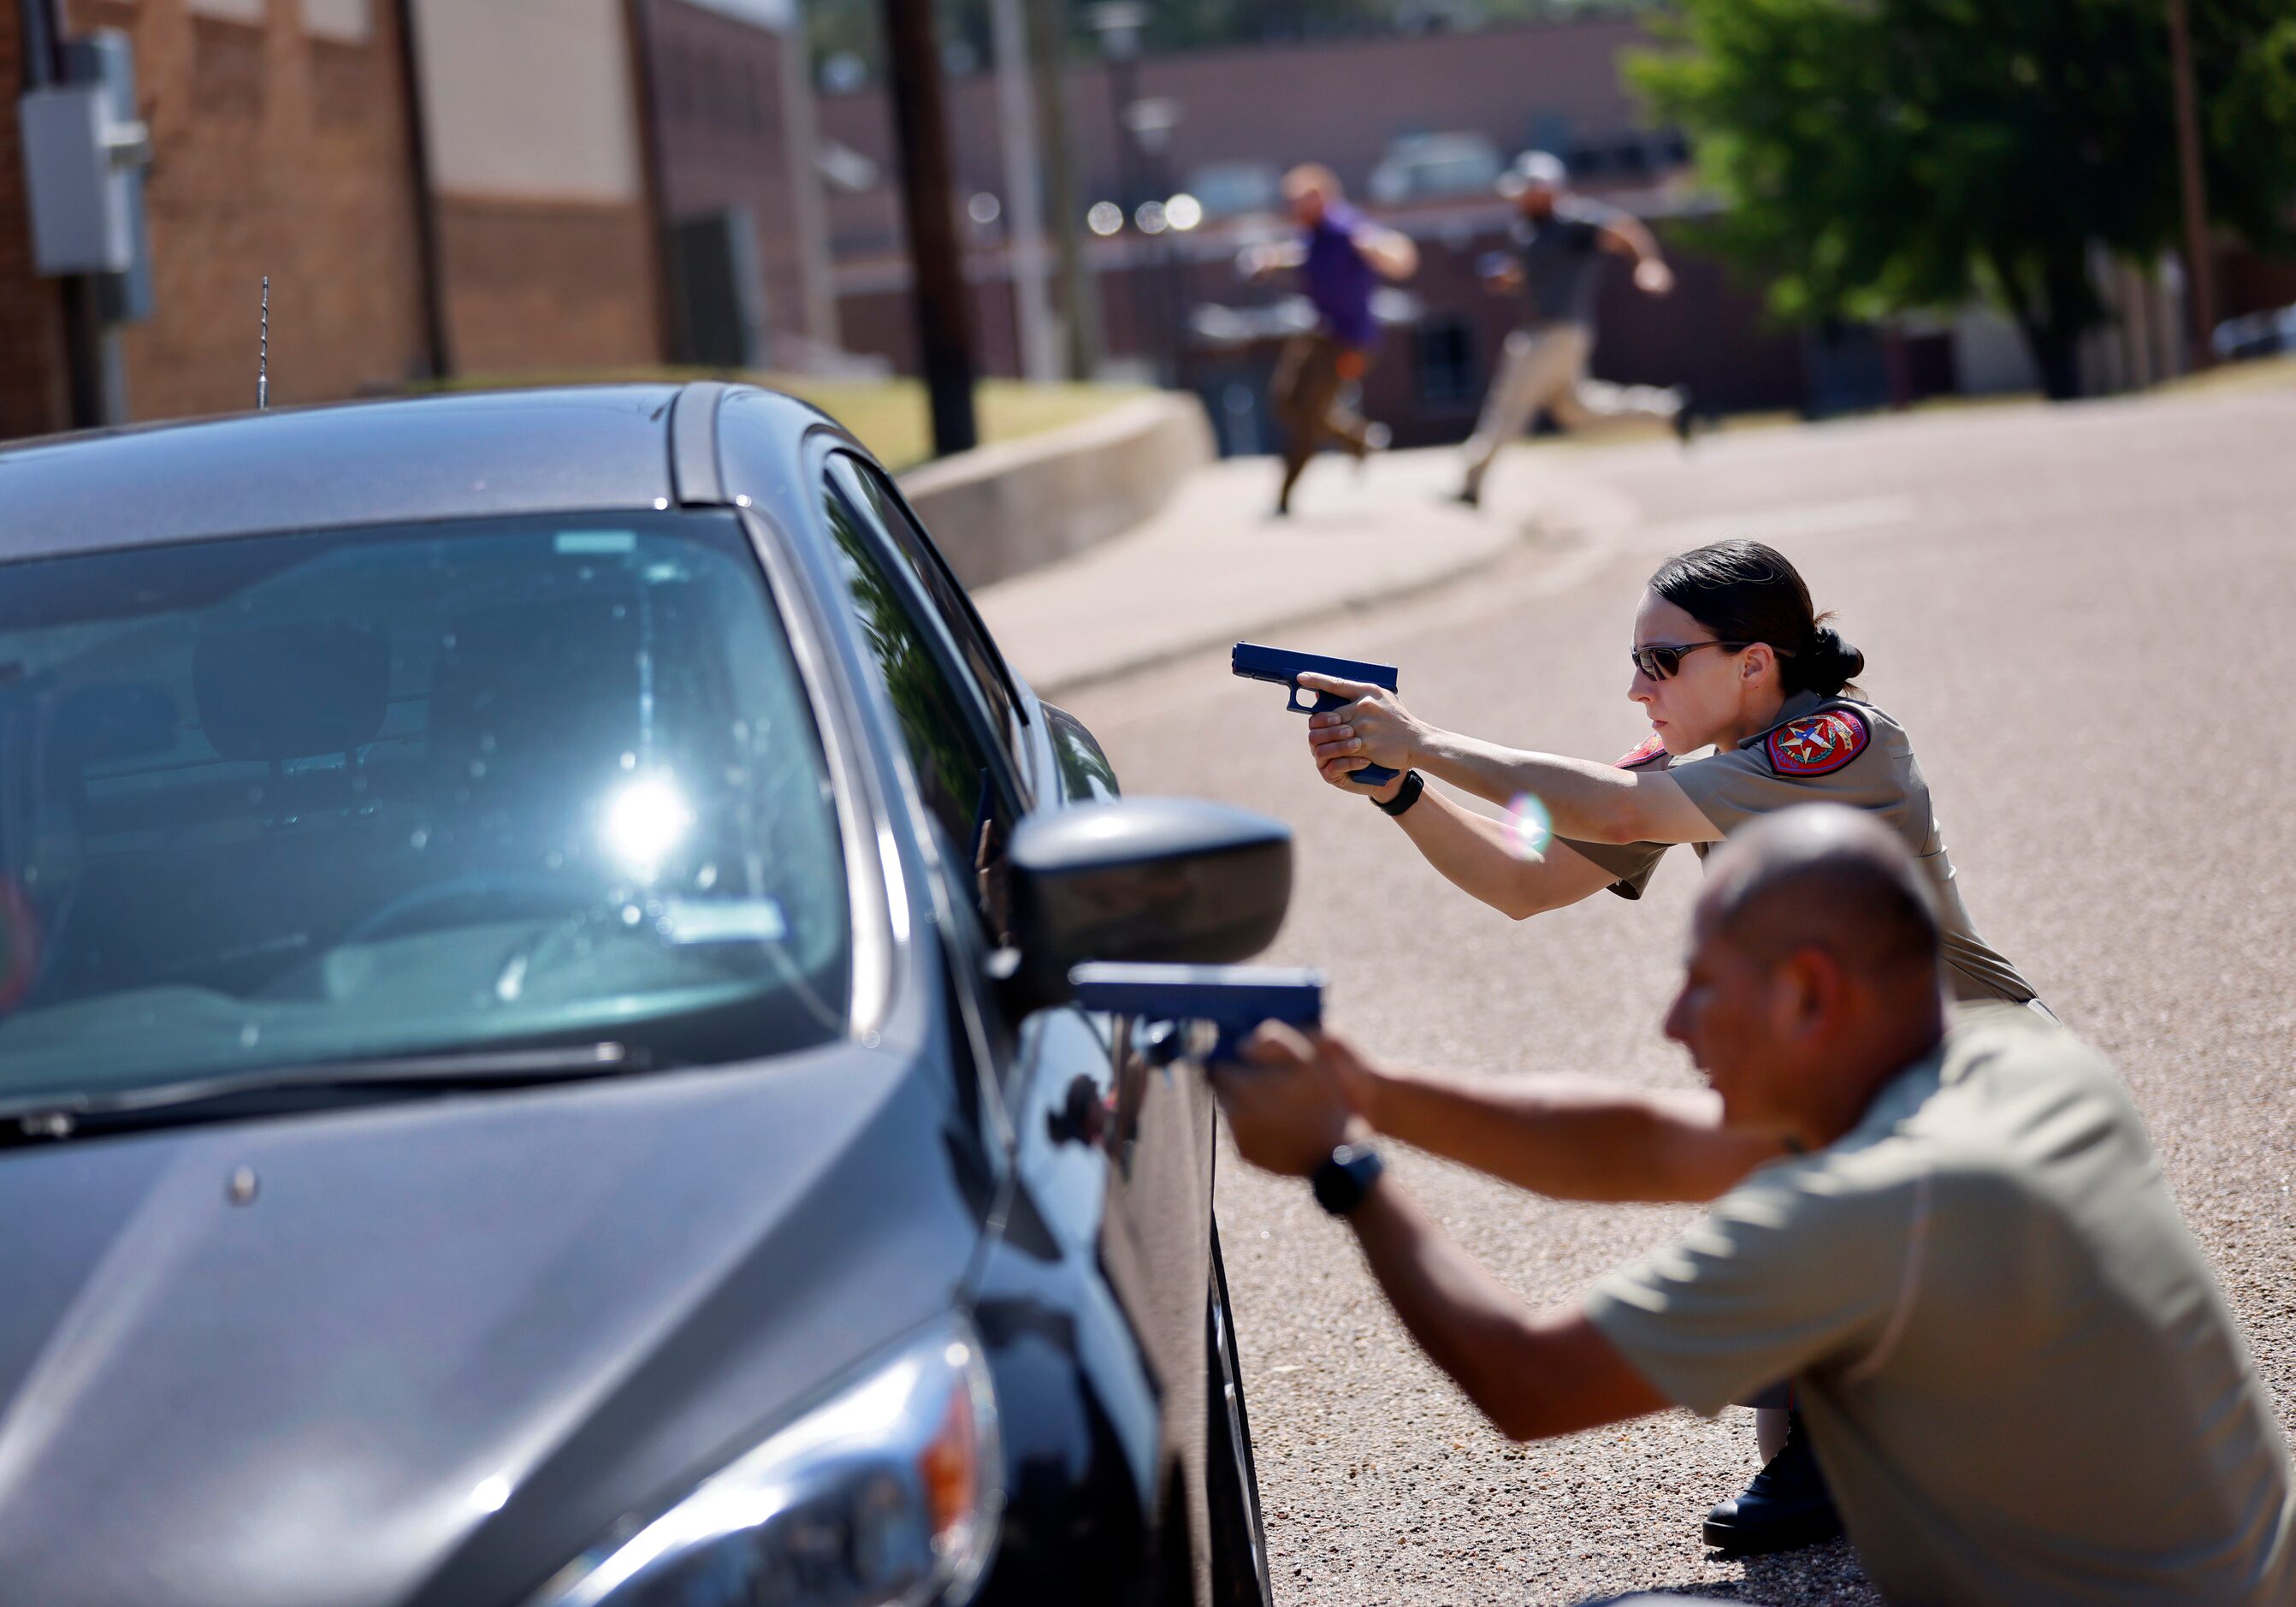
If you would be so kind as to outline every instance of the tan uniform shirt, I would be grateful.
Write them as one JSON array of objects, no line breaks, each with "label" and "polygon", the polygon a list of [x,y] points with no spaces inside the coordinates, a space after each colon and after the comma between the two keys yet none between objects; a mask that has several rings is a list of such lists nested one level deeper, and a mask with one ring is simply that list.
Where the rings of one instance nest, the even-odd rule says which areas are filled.
[{"label": "tan uniform shirt", "polygon": [[1757,1170],[1677,1243],[1598,1283],[1587,1305],[1592,1322],[1659,1392],[1703,1414],[1780,1376],[1792,1375],[1819,1460],[1868,1574],[1890,1602],[1923,1604],[2179,1603],[2190,1607],[2284,1607],[2296,1600],[2296,1512],[2286,1452],[2273,1409],[2205,1262],[2184,1228],[2136,1109],[2103,1058],[2034,1012],[1987,1004],[1959,1009],[1942,1046],[1884,1088],[1854,1131],[1826,1150]]},{"label": "tan uniform shirt", "polygon": [[[1620,762],[1627,769],[1667,769],[1710,822],[1726,836],[1753,818],[1800,803],[1833,802],[1874,812],[1897,832],[1927,872],[1939,903],[1948,973],[1956,999],[2026,1002],[2035,992],[2010,963],[1979,935],[1959,894],[1928,789],[1902,726],[1872,705],[1802,691],[1787,697],[1772,729],[1701,759],[1674,764],[1654,740]],[[1600,845],[1558,839],[1619,878],[1611,889],[1625,897],[1638,898],[1668,845]],[[1715,845],[1693,845],[1702,861]]]}]

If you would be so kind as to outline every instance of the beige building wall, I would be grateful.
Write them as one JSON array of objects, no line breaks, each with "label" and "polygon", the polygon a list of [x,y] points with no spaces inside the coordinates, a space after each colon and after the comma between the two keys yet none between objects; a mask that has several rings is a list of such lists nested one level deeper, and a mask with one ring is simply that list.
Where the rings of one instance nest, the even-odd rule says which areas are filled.
[{"label": "beige building wall", "polygon": [[467,376],[545,372],[570,375],[657,363],[662,356],[657,254],[647,190],[634,47],[625,0],[415,0],[427,150],[437,204],[445,309],[455,369]]}]

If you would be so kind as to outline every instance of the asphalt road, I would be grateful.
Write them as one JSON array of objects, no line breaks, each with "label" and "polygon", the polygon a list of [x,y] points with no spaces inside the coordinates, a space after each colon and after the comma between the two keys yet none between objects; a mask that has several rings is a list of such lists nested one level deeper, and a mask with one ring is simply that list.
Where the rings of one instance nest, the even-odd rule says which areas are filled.
[{"label": "asphalt road", "polygon": [[[1660,445],[1517,454],[1500,474],[1568,477],[1565,523],[1493,569],[1432,593],[1284,633],[1287,645],[1398,663],[1406,703],[1431,719],[1515,743],[1609,760],[1644,734],[1624,696],[1630,611],[1660,556],[1726,533],[1761,536],[1790,553],[1870,663],[1864,685],[1914,733],[1975,919],[2070,1025],[2117,1057],[2145,1113],[2186,1218],[2218,1268],[2288,1430],[2296,1407],[2296,390],[2208,399],[1995,408],[1715,438],[1685,457]],[[1626,1589],[1681,1587],[1749,1602],[1874,1602],[1845,1543],[1753,1563],[1710,1562],[1698,1539],[1698,1518],[1755,1465],[1747,1413],[1710,1423],[1679,1413],[1529,1448],[1507,1445],[1416,1352],[1370,1282],[1346,1231],[1320,1216],[1303,1187],[1251,1173],[1229,1156],[1218,1191],[1279,1601],[1299,1603],[1574,1603]],[[1688,1063],[1659,1033],[1697,868],[1678,853],[1639,905],[1605,896],[1518,926],[1449,889],[1375,811],[1321,787],[1273,689],[1228,679],[1222,656],[1201,655],[1070,696],[1136,792],[1193,792],[1275,812],[1297,825],[1300,875],[1292,919],[1270,960],[1327,967],[1332,1018],[1384,1056],[1488,1077],[1568,1067],[1652,1085],[1685,1083]],[[1667,1238],[1686,1217],[1674,1209],[1558,1206],[1407,1153],[1398,1175],[1528,1301],[1565,1302],[1596,1273]]]}]

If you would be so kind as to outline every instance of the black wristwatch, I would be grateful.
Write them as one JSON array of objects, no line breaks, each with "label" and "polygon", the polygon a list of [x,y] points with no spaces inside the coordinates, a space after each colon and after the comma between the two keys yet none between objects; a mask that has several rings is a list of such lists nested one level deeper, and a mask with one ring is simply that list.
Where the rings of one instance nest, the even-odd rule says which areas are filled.
[{"label": "black wristwatch", "polygon": [[1405,813],[1418,801],[1424,787],[1423,777],[1414,769],[1407,772],[1395,797],[1389,801],[1373,800],[1377,807],[1390,817],[1398,817]]},{"label": "black wristwatch", "polygon": [[1310,1178],[1315,1197],[1324,1210],[1334,1216],[1346,1216],[1360,1205],[1384,1169],[1380,1155],[1367,1144],[1343,1144],[1318,1166]]}]

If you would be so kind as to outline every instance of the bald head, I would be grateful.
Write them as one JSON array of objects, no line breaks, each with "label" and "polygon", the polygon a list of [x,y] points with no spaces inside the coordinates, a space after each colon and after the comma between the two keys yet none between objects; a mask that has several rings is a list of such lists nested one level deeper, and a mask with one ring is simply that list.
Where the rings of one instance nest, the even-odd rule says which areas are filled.
[{"label": "bald head", "polygon": [[1287,197],[1295,199],[1304,194],[1312,193],[1327,201],[1341,198],[1341,187],[1336,174],[1329,167],[1316,163],[1302,163],[1293,167],[1283,177],[1283,190]]},{"label": "bald head", "polygon": [[1718,937],[1769,965],[1809,948],[1825,952],[1847,972],[1881,984],[1906,978],[1932,987],[1940,957],[1940,929],[1933,896],[1920,869],[1898,836],[1874,817],[1842,805],[1813,804],[1766,816],[1715,853],[1700,903],[1699,921]]},{"label": "bald head", "polygon": [[1320,223],[1331,205],[1342,198],[1338,178],[1328,168],[1310,163],[1293,168],[1284,176],[1283,190],[1295,222],[1311,229]]}]

